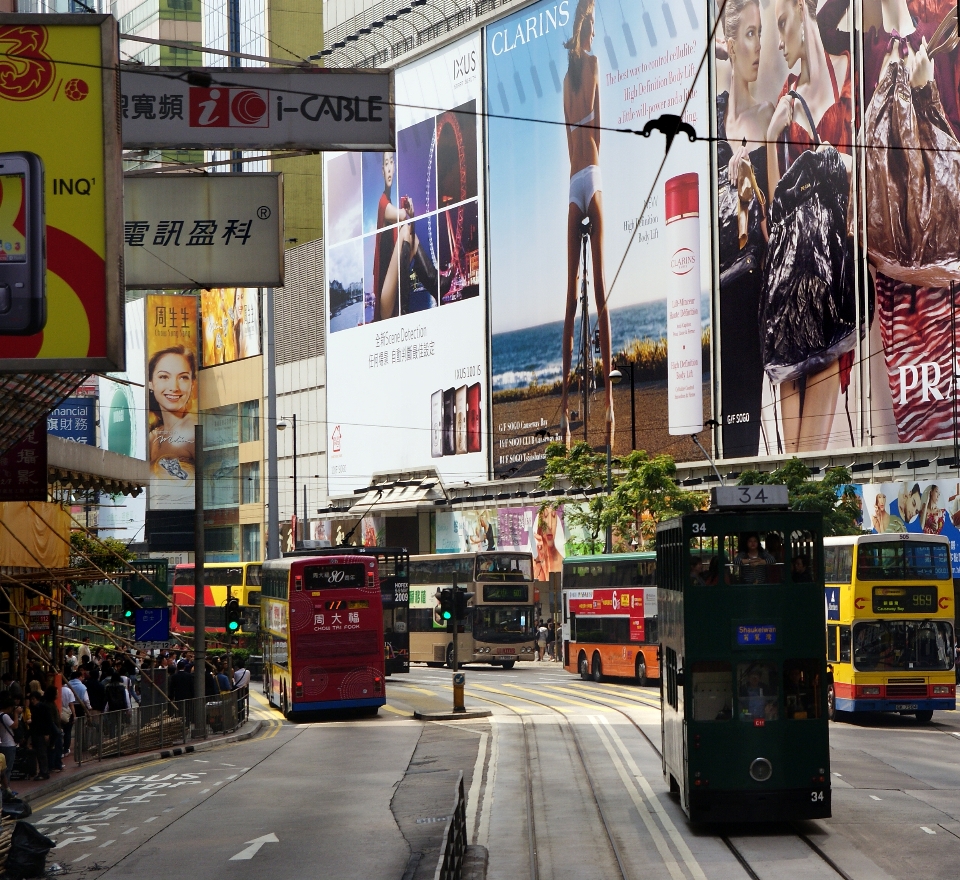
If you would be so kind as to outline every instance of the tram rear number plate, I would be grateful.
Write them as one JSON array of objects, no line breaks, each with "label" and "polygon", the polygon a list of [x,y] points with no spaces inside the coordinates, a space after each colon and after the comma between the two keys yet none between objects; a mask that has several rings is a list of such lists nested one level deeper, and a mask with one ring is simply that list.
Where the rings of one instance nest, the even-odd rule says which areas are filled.
[{"label": "tram rear number plate", "polygon": [[895,704],[894,708],[896,712],[897,711],[914,711],[918,709],[918,704],[914,703],[912,704]]}]

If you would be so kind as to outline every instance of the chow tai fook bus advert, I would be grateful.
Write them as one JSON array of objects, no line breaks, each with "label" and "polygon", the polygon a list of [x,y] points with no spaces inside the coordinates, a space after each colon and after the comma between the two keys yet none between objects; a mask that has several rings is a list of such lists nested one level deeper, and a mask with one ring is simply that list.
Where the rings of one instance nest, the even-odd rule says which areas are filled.
[{"label": "chow tai fook bus advert", "polygon": [[607,616],[630,617],[630,641],[644,641],[644,589],[639,589],[609,589],[573,590],[568,593],[569,614],[581,616]]},{"label": "chow tai fook bus advert", "polygon": [[0,213],[0,372],[94,371],[124,368],[121,144],[116,123],[119,104],[116,18],[108,16],[0,14]]}]

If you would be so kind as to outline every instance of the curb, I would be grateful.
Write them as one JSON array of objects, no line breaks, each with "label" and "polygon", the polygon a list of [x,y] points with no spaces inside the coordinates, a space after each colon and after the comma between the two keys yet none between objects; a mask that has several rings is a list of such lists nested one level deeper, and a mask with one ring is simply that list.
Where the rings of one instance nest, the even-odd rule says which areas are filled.
[{"label": "curb", "polygon": [[[188,746],[180,745],[159,751],[143,752],[121,758],[108,766],[94,759],[81,766],[79,770],[68,777],[58,779],[20,795],[21,799],[29,803],[48,795],[60,792],[72,787],[76,782],[95,776],[153,761],[173,757],[172,750],[176,748],[183,750]],[[262,729],[265,723],[261,720],[245,722],[244,727],[251,724],[249,729],[215,740],[204,740],[192,745],[195,753],[208,750],[217,746],[236,743],[250,739]]]},{"label": "curb", "polygon": [[492,710],[482,709],[472,709],[460,712],[422,712],[418,710],[414,712],[414,718],[418,720],[429,721],[436,721],[459,720],[491,717]]}]

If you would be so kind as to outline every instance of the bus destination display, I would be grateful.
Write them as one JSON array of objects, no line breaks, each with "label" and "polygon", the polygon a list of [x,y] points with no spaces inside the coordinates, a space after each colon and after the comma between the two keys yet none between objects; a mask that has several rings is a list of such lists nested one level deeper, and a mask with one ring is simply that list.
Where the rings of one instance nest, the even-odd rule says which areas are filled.
[{"label": "bus destination display", "polygon": [[873,612],[879,614],[928,613],[936,611],[938,604],[938,592],[937,587],[917,586],[919,587],[874,587],[872,595],[873,599]]},{"label": "bus destination display", "polygon": [[525,585],[510,586],[506,585],[502,585],[490,586],[484,585],[483,590],[483,602],[509,602],[519,604],[525,604],[529,602],[529,588]]},{"label": "bus destination display", "polygon": [[335,589],[355,587],[364,587],[366,583],[366,567],[361,563],[341,565],[307,566],[304,569],[305,588],[311,590]]}]

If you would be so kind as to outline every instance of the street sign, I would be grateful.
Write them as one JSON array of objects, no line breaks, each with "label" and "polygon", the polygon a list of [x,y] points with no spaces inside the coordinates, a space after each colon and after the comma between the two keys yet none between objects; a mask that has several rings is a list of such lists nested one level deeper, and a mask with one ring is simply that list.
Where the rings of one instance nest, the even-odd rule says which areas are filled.
[{"label": "street sign", "polygon": [[31,633],[48,633],[50,630],[50,608],[43,605],[35,605],[30,607],[28,614]]},{"label": "street sign", "polygon": [[179,148],[184,149],[219,149],[394,150],[392,71],[382,70],[335,71],[318,68],[291,70],[263,68],[194,68],[152,67],[134,71],[125,67],[121,75],[122,140],[125,149]]},{"label": "street sign", "polygon": [[169,608],[140,608],[135,610],[135,642],[160,642],[165,643],[169,641],[170,633],[169,629],[170,617]]},{"label": "street sign", "polygon": [[194,287],[274,287],[283,285],[283,248],[282,231],[283,209],[281,173],[219,173],[210,175],[182,174],[126,175],[124,181],[124,236],[125,286],[129,289],[156,289]]}]

